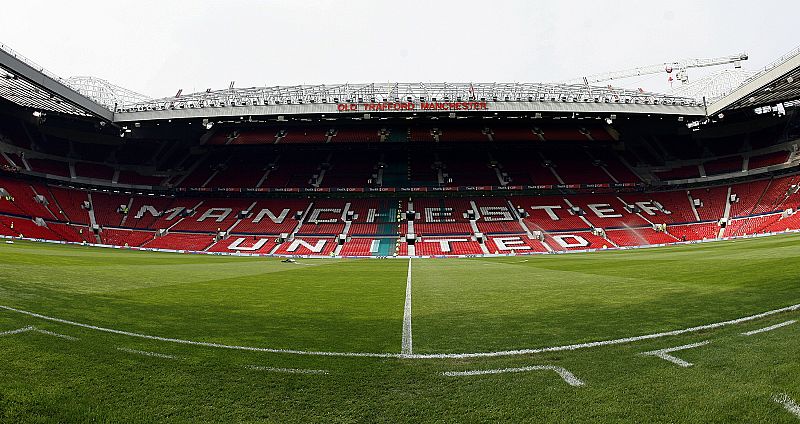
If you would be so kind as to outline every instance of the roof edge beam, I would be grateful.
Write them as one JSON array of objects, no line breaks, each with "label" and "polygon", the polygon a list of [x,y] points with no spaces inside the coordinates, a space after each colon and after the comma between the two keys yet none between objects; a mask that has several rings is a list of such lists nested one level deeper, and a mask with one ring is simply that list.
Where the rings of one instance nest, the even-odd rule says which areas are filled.
[{"label": "roof edge beam", "polygon": [[22,78],[23,78],[45,90],[60,97],[66,101],[97,116],[107,121],[113,121],[114,116],[113,112],[84,96],[78,93],[63,83],[48,76],[0,48],[0,65]]}]

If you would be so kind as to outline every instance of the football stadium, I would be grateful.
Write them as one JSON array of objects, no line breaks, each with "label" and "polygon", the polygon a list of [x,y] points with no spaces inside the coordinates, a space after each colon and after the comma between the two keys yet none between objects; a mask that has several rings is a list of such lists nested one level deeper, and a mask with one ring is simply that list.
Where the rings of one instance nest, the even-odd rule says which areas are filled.
[{"label": "football stadium", "polygon": [[[800,418],[800,117],[800,49],[796,48],[748,72],[748,53],[672,61],[583,76],[557,82],[395,82],[283,85],[180,91],[169,97],[148,97],[96,77],[60,77],[6,44],[0,46],[0,422],[798,422]],[[683,90],[650,90],[626,86],[619,81],[644,75],[667,79]],[[717,70],[696,81],[688,77],[697,70]]]}]

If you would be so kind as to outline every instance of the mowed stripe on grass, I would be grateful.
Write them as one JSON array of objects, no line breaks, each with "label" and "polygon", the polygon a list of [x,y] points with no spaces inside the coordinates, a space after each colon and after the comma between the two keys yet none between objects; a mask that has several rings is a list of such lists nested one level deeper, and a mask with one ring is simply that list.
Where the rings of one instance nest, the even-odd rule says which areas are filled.
[{"label": "mowed stripe on grass", "polygon": [[728,320],[800,303],[800,281],[794,265],[800,258],[800,236],[786,236],[689,246],[569,255],[530,257],[528,262],[520,262],[518,257],[495,259],[445,259],[414,262],[413,300],[414,342],[415,353],[447,353],[512,350],[534,346],[545,346],[629,337],[633,335],[655,333]]},{"label": "mowed stripe on grass", "polygon": [[[35,309],[70,320],[150,334],[166,334],[178,338],[207,340],[219,343],[265,345],[280,349],[399,352],[407,270],[405,261],[337,260],[299,260],[305,266],[283,263],[274,258],[236,258],[119,251],[68,246],[18,244],[0,249],[0,295],[6,304],[25,309]],[[48,270],[29,274],[25,273],[27,262]],[[111,253],[109,258],[98,258],[98,251]],[[35,260],[19,261],[20,256],[35,256]],[[76,256],[75,251],[85,252],[86,257]],[[103,287],[102,291],[93,289],[93,285]]]}]

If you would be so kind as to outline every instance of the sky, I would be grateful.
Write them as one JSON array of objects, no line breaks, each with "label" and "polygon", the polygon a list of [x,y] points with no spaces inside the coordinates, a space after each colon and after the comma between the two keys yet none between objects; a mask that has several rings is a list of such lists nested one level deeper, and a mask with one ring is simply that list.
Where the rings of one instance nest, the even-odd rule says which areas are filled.
[{"label": "sky", "polygon": [[[0,41],[61,77],[92,75],[152,97],[172,96],[181,88],[184,93],[225,88],[234,80],[236,87],[377,82],[553,82],[587,75],[688,58],[714,57],[747,52],[751,58],[744,66],[755,71],[800,44],[796,29],[800,2],[784,0],[740,1],[527,0],[446,1],[438,0],[365,1],[361,0],[230,0],[226,1],[144,0],[129,1],[45,0],[4,2],[0,12]],[[664,73],[625,82],[652,91],[665,91],[668,87]]]}]

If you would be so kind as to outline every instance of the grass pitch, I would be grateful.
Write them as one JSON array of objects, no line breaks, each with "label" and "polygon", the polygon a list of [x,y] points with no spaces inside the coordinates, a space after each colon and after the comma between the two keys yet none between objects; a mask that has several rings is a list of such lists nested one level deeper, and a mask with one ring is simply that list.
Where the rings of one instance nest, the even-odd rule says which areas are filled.
[{"label": "grass pitch", "polygon": [[[800,402],[800,322],[746,337],[740,333],[800,319],[800,310],[789,311],[726,327],[613,345],[532,354],[462,358],[401,358],[400,354],[408,260],[299,260],[299,264],[284,264],[275,259],[166,254],[18,242],[0,245],[0,305],[18,310],[0,309],[0,422],[197,422],[220,421],[255,422],[465,422],[798,422],[799,418],[772,398],[782,394]],[[724,321],[800,304],[800,236],[774,237],[642,250],[528,257],[416,260],[411,261],[413,351],[414,355],[481,353],[559,346],[645,335]],[[585,385],[573,387],[551,370],[460,377],[442,375],[452,371],[505,370],[535,366],[556,366],[568,370]],[[707,345],[671,353],[693,366],[687,367],[641,353],[706,341]],[[310,352],[388,354],[388,357],[333,356],[235,349],[229,346]],[[179,341],[211,343],[228,347],[186,344]]]}]

